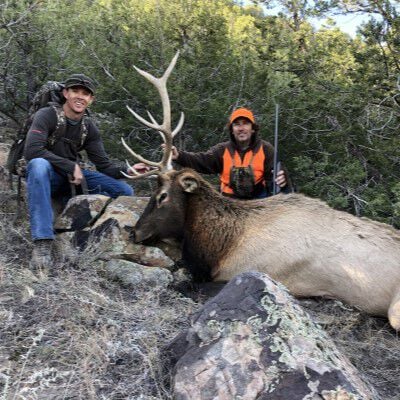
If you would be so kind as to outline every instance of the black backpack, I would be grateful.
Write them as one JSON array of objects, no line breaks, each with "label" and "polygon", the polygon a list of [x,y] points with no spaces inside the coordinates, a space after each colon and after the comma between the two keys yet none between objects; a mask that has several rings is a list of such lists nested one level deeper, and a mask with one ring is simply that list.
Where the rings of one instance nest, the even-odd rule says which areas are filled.
[{"label": "black backpack", "polygon": [[[13,143],[8,154],[6,166],[10,174],[10,178],[12,181],[12,175],[25,176],[26,162],[23,155],[26,137],[33,121],[35,113],[40,109],[47,106],[52,106],[56,112],[57,118],[57,124],[55,130],[49,135],[47,148],[51,149],[58,140],[63,137],[66,129],[66,119],[62,107],[64,100],[62,93],[64,86],[61,82],[49,81],[41,87],[35,95],[30,104],[28,112],[28,116]],[[81,123],[81,134],[80,147],[82,146],[88,133],[86,119]]]}]

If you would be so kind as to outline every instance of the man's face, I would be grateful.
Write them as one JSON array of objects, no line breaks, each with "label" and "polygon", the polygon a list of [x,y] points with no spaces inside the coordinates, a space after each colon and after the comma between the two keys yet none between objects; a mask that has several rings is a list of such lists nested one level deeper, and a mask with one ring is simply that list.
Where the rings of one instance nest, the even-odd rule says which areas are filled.
[{"label": "man's face", "polygon": [[251,138],[254,131],[251,121],[246,118],[242,117],[239,117],[232,122],[232,133],[235,139],[237,144],[241,146],[246,146],[250,144]]},{"label": "man's face", "polygon": [[66,100],[65,105],[67,113],[74,115],[81,115],[85,112],[86,108],[90,105],[94,98],[94,97],[90,91],[84,87],[80,86],[74,86],[63,90],[63,94]]}]

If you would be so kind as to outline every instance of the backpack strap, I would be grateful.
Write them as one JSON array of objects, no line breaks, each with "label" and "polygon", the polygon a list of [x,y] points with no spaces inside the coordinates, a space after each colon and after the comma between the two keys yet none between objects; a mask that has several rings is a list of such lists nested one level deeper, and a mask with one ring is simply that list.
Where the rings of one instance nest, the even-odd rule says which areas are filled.
[{"label": "backpack strap", "polygon": [[80,144],[78,150],[80,150],[82,149],[88,134],[88,128],[89,122],[91,119],[89,115],[85,113],[81,122],[81,131]]},{"label": "backpack strap", "polygon": [[67,126],[66,117],[64,111],[62,107],[58,105],[53,103],[54,104],[50,104],[54,111],[55,111],[57,118],[56,128],[48,138],[48,146],[53,147],[55,143],[63,138],[66,132],[66,124]]},{"label": "backpack strap", "polygon": [[[56,127],[53,133],[49,135],[48,142],[49,146],[53,147],[56,142],[60,140],[64,140],[70,142],[63,136],[65,136],[67,124],[65,113],[63,109],[59,104],[55,103],[50,103],[56,114],[57,118],[57,122]],[[83,117],[81,122],[80,133],[80,139],[79,144],[77,147],[77,151],[81,150],[87,137],[88,133],[88,126],[91,119],[87,112]]]}]

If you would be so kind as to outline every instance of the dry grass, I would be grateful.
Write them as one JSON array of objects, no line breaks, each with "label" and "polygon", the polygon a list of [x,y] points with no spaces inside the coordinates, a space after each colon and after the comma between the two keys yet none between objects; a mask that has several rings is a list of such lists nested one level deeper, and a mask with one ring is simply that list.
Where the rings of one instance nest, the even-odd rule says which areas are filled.
[{"label": "dry grass", "polygon": [[[22,218],[15,223],[11,223],[13,198],[12,193],[2,191],[0,195],[1,212],[0,219],[0,400],[45,399],[119,399],[171,399],[170,373],[162,350],[167,343],[188,326],[188,317],[199,305],[171,290],[151,290],[144,288],[127,289],[105,279],[101,273],[102,267],[96,259],[97,246],[82,254],[77,253],[59,258],[57,277],[34,276],[28,269],[31,247],[26,220]],[[303,300],[301,304],[310,311],[333,337],[337,344],[376,389],[384,400],[398,400],[400,383],[400,339],[384,319],[370,318],[336,301]]]},{"label": "dry grass", "polygon": [[328,300],[307,299],[300,302],[305,309],[310,313],[331,336],[340,350],[345,354],[367,380],[378,392],[382,400],[400,400],[400,336],[390,326],[387,319],[372,317],[338,301]]},{"label": "dry grass", "polygon": [[69,257],[67,262],[57,264],[59,271],[55,277],[35,276],[28,269],[31,248],[26,223],[21,221],[16,225],[10,225],[5,219],[0,219],[0,368],[0,399],[171,399],[169,387],[169,372],[163,359],[162,350],[168,342],[187,326],[188,318],[196,306],[194,302],[172,291],[138,287],[133,290],[125,289],[101,276],[101,266],[95,260],[95,248],[84,254]]}]

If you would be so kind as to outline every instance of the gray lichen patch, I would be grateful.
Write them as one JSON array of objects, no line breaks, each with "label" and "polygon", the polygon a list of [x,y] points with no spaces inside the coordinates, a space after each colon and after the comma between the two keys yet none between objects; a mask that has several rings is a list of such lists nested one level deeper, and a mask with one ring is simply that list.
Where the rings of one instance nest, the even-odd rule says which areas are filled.
[{"label": "gray lichen patch", "polygon": [[191,327],[186,335],[186,351],[177,363],[174,385],[177,399],[188,399],[199,398],[203,400],[212,399],[321,399],[323,391],[328,398],[347,399],[373,399],[368,389],[358,376],[357,372],[335,347],[332,341],[288,293],[282,285],[277,285],[264,274],[256,273],[246,273],[234,278],[219,294],[204,305],[203,309],[194,315]]}]

